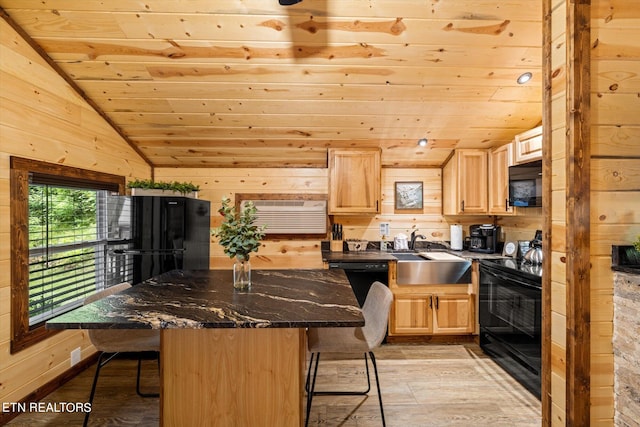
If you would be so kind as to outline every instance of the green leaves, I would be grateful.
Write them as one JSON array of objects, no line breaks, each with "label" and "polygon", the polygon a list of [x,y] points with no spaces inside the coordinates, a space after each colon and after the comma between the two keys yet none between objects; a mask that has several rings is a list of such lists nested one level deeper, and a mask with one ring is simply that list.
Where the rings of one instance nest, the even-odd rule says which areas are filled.
[{"label": "green leaves", "polygon": [[150,179],[146,180],[133,180],[128,182],[127,187],[130,188],[155,189],[174,191],[184,194],[189,193],[195,191],[199,191],[199,186],[196,185],[189,182],[180,182],[176,181],[172,182],[154,181]]},{"label": "green leaves", "polygon": [[235,212],[235,207],[231,205],[231,199],[225,196],[222,200],[222,206],[217,212],[225,218],[220,227],[214,229],[212,234],[219,239],[219,243],[224,247],[224,251],[231,259],[237,256],[248,259],[251,252],[257,252],[260,246],[260,240],[264,238],[264,232],[265,226],[258,226],[254,224],[256,217],[257,210],[252,202],[247,202],[242,210],[239,214]]}]

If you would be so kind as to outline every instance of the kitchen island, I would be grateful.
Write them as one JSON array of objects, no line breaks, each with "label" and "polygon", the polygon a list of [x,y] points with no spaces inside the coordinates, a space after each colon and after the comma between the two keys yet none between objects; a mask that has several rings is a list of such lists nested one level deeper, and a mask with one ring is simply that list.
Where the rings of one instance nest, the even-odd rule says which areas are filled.
[{"label": "kitchen island", "polygon": [[364,319],[343,270],[254,270],[251,291],[239,292],[233,289],[231,271],[215,270],[191,271],[174,270],[146,281],[123,292],[69,312],[47,322],[48,329],[161,329],[161,425],[166,426],[203,425],[300,426],[303,421],[304,374],[306,360],[305,327],[352,327],[364,325]]}]

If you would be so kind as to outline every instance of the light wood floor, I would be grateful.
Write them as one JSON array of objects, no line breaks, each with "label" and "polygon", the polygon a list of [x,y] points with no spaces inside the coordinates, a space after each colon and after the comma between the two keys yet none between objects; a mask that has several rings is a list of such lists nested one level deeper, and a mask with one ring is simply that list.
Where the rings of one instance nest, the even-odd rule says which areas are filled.
[{"label": "light wood floor", "polygon": [[[434,345],[386,344],[376,351],[387,425],[400,427],[417,426],[541,426],[541,403],[482,353],[476,344]],[[121,359],[112,361],[102,371],[89,424],[93,426],[157,426],[159,417],[158,398],[140,398],[135,393],[136,360]],[[333,426],[356,427],[381,426],[379,408],[372,371],[372,390],[368,396],[315,396],[309,425],[329,427]],[[332,355],[322,355],[316,389],[367,388],[363,359],[341,360]],[[87,402],[94,371],[92,367],[47,397],[46,402]],[[26,413],[19,416],[7,424],[13,426],[70,426],[82,424],[83,414]],[[143,363],[143,391],[158,390],[157,364],[149,359]]]}]

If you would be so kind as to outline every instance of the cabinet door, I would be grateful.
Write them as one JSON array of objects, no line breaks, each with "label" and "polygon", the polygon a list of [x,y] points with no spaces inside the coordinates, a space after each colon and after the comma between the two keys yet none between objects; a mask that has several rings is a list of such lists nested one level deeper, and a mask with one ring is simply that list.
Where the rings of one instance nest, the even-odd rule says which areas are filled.
[{"label": "cabinet door", "polygon": [[434,302],[434,317],[433,334],[465,334],[472,333],[474,329],[475,308],[473,301],[473,296],[468,294],[439,294],[433,296]]},{"label": "cabinet door", "polygon": [[487,188],[488,172],[488,154],[486,150],[472,149],[461,149],[455,151],[454,155],[442,170],[443,189],[442,193],[443,215],[477,214],[484,214],[488,212],[488,192]]},{"label": "cabinet door", "polygon": [[489,201],[489,213],[499,215],[514,215],[514,208],[508,205],[508,180],[509,176],[508,167],[513,164],[513,144],[511,143],[497,148],[491,151],[489,155],[489,177],[488,181]]},{"label": "cabinet door", "polygon": [[391,320],[391,334],[407,334],[411,335],[426,334],[431,334],[433,330],[432,319],[432,311],[431,307],[433,303],[432,295],[409,295],[405,296],[401,295],[396,295],[393,304],[393,311]]},{"label": "cabinet door", "polygon": [[542,131],[542,125],[535,128],[515,136],[515,164],[519,164],[542,159],[542,146],[543,142]]},{"label": "cabinet door", "polygon": [[467,214],[486,213],[488,210],[488,193],[487,189],[488,167],[488,155],[486,151],[482,150],[460,150],[458,170],[458,189],[460,208],[460,213]]},{"label": "cabinet door", "polygon": [[380,173],[381,169],[380,158],[380,149],[360,149],[356,150],[334,149],[329,149],[329,214],[367,213],[372,214],[378,213],[380,208]]}]

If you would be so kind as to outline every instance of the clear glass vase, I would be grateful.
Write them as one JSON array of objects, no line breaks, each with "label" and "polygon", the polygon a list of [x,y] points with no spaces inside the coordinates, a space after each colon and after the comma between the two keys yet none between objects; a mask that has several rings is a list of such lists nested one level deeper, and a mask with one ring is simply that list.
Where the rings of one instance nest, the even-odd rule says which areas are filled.
[{"label": "clear glass vase", "polygon": [[248,256],[237,255],[233,267],[233,285],[235,289],[240,290],[246,290],[250,288],[251,284],[251,265]]}]

